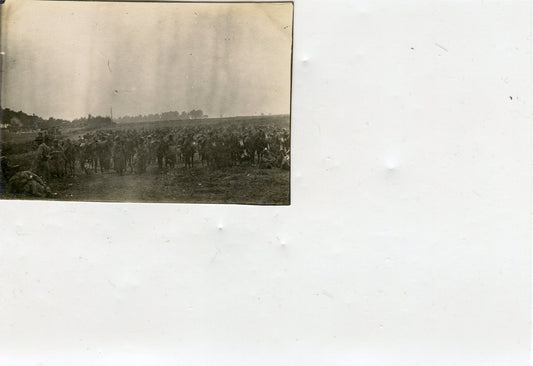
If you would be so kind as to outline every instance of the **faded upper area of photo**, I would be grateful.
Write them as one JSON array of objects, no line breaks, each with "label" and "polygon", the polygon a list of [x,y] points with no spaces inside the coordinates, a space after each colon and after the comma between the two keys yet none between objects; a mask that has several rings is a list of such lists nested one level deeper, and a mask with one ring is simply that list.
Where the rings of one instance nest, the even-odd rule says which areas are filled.
[{"label": "faded upper area of photo", "polygon": [[189,110],[201,108],[209,116],[258,115],[262,113],[285,114],[290,113],[290,70],[292,39],[292,3],[163,3],[113,2],[37,1],[17,0],[4,3],[1,15],[3,64],[2,87],[2,106],[47,118],[52,117],[70,120],[87,115],[107,115],[112,107],[114,116],[146,114],[178,109]]}]

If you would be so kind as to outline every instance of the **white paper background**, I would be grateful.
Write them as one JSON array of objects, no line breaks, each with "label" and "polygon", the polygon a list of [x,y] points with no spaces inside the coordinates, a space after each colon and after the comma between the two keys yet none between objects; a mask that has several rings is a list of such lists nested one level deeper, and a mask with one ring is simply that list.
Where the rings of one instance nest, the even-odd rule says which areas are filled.
[{"label": "white paper background", "polygon": [[292,206],[275,208],[242,206],[51,203],[41,202],[0,202],[0,365],[511,365],[529,365],[531,127],[532,108],[531,5],[530,1],[330,1],[298,0],[295,5],[292,142]]}]

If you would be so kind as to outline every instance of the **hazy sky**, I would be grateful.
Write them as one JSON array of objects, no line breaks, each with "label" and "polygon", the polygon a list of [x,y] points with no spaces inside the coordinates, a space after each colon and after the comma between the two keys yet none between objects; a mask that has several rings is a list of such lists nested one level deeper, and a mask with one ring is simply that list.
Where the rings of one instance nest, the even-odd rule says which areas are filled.
[{"label": "hazy sky", "polygon": [[52,117],[71,119],[88,115],[108,115],[113,107],[113,116],[132,115],[200,109],[211,116],[226,115],[284,114],[290,112],[290,74],[292,22],[292,4],[234,4],[146,3],[76,2],[9,0],[2,7],[2,49],[4,53],[2,83],[2,106],[47,118]]}]

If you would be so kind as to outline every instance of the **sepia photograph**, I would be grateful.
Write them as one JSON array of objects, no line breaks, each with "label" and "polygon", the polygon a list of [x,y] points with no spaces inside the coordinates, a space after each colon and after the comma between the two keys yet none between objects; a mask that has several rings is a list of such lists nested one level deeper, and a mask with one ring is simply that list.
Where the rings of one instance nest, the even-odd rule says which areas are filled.
[{"label": "sepia photograph", "polygon": [[277,2],[50,0],[0,0],[0,366],[532,366],[533,94],[532,1],[456,0],[345,0]]},{"label": "sepia photograph", "polygon": [[230,204],[290,205],[291,135],[291,74],[293,38],[293,2],[234,3],[60,1],[7,1],[1,8],[1,110],[0,141],[1,163],[0,198],[72,201],[199,203]]}]

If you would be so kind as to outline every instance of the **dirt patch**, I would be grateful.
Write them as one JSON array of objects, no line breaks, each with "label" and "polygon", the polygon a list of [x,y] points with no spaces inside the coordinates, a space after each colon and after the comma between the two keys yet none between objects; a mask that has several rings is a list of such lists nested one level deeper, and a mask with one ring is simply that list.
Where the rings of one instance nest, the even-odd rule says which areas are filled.
[{"label": "dirt patch", "polygon": [[[237,166],[224,169],[216,169],[197,167],[193,169],[180,168],[159,174],[156,167],[150,168],[147,173],[141,175],[130,173],[121,176],[114,172],[82,174],[63,178],[52,178],[48,183],[55,195],[49,199],[57,200],[78,201],[133,202],[162,202],[256,204],[283,205],[290,204],[290,183],[289,172],[281,169],[263,169],[247,166]],[[4,199],[29,198],[7,192],[0,193]]]}]

